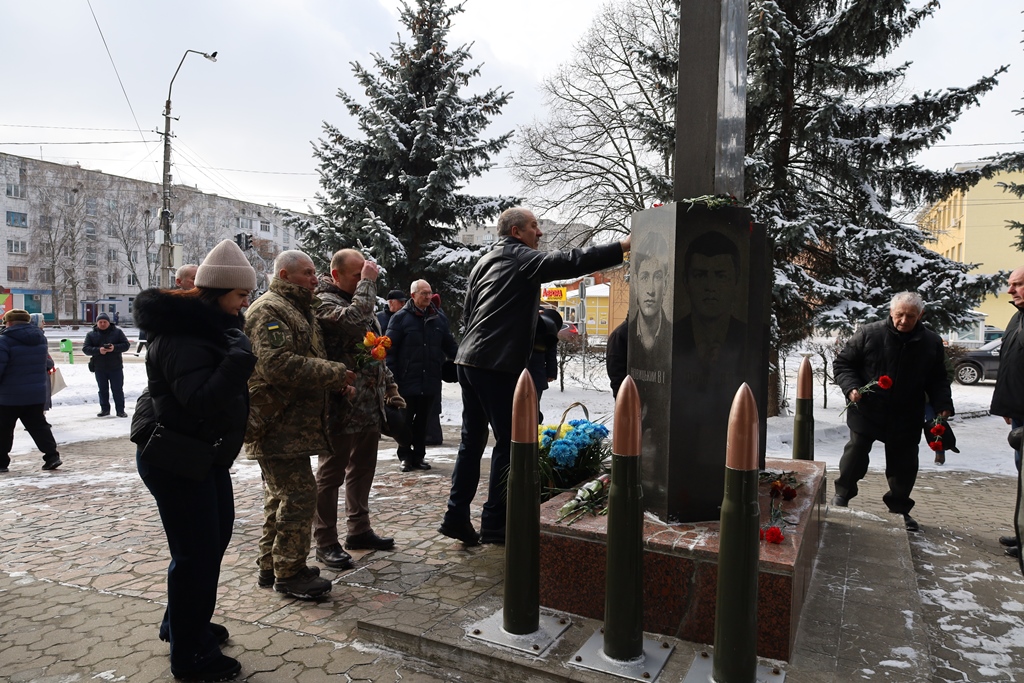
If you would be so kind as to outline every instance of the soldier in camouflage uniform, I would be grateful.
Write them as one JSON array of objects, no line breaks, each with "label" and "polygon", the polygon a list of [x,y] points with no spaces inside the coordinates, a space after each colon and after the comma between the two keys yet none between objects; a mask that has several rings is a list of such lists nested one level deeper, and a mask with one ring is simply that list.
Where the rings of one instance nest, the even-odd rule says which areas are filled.
[{"label": "soldier in camouflage uniform", "polygon": [[384,402],[403,409],[405,405],[391,374],[383,362],[357,358],[356,353],[367,332],[382,334],[374,309],[376,301],[377,264],[367,261],[357,250],[345,249],[334,254],[331,263],[331,277],[322,277],[317,292],[321,304],[314,312],[323,330],[328,358],[355,369],[354,396],[332,392],[329,397],[328,424],[330,452],[320,454],[317,472],[317,499],[314,535],[317,547],[316,558],[332,569],[351,567],[351,557],[340,546],[337,521],[339,489],[344,482],[347,519],[346,549],[388,550],[394,546],[394,539],[379,537],[371,527],[369,516],[369,495],[375,471]]},{"label": "soldier in camouflage uniform", "polygon": [[313,295],[317,282],[314,266],[308,256],[298,251],[286,251],[277,257],[274,266],[276,276],[269,288],[248,310],[245,331],[259,360],[249,382],[250,412],[246,441],[247,456],[258,461],[263,475],[265,499],[263,533],[259,543],[259,585],[302,599],[314,599],[330,591],[331,583],[319,577],[319,569],[305,565],[311,544],[311,527],[316,505],[316,484],[308,457],[327,449],[325,422],[327,391],[344,391],[355,377],[343,363],[327,360],[320,328],[312,312],[317,303]]}]

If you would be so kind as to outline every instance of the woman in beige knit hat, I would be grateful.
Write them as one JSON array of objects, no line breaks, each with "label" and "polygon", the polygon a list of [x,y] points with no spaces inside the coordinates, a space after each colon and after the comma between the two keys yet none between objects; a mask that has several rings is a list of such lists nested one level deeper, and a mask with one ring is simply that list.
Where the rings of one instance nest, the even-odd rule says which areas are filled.
[{"label": "woman in beige knit hat", "polygon": [[[227,239],[214,247],[197,270],[194,290],[145,290],[135,301],[135,315],[140,328],[147,332],[149,349],[146,361],[148,388],[140,398],[132,425],[132,440],[139,445],[137,464],[140,475],[155,499],[173,557],[168,574],[168,601],[158,636],[170,642],[172,675],[202,682],[234,679],[242,668],[237,660],[222,654],[218,646],[230,637],[225,627],[211,622],[215,606],[220,565],[231,535],[234,516],[233,494],[229,470],[242,445],[248,417],[248,380],[257,360],[243,331],[242,308],[247,306],[250,291],[256,287],[256,274],[237,245]],[[144,450],[158,422],[164,431],[216,446],[214,460],[197,462],[195,453],[184,451],[167,466],[148,458]]]}]

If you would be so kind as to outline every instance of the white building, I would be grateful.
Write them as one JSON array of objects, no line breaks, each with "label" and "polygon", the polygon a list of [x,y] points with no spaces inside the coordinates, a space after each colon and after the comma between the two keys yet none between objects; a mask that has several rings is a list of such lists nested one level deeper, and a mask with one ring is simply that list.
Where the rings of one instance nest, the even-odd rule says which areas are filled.
[{"label": "white building", "polygon": [[[0,153],[0,183],[6,187],[0,199],[4,250],[0,250],[0,312],[16,307],[44,314],[47,321],[90,321],[100,312],[119,313],[123,322],[130,321],[133,298],[143,289],[160,284],[159,244],[158,233],[162,193],[160,184],[106,174],[102,172]],[[198,263],[216,243],[242,233],[252,236],[253,249],[246,253],[262,281],[278,252],[295,247],[297,242],[274,208],[205,193],[188,186],[172,186],[172,239],[177,263]]]}]

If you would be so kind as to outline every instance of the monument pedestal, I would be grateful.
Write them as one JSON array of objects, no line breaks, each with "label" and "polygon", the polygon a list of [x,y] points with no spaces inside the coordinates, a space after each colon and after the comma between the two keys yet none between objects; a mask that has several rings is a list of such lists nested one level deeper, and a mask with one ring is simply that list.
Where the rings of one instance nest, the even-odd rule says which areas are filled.
[{"label": "monument pedestal", "polygon": [[[664,634],[699,643],[713,644],[718,561],[719,521],[667,524],[647,515],[644,526],[644,631]],[[795,500],[782,503],[783,514],[789,523],[783,530],[785,537],[781,545],[761,541],[759,569],[757,617],[758,623],[757,655],[778,660],[789,660],[818,547],[824,518],[825,465],[821,462],[767,459],[766,470],[772,472],[793,472],[800,484]],[[605,597],[606,517],[586,515],[570,525],[557,522],[559,508],[573,496],[567,492],[541,505],[540,605],[594,619],[603,619]],[[762,525],[769,520],[770,502],[767,484],[761,484],[759,497]]]}]

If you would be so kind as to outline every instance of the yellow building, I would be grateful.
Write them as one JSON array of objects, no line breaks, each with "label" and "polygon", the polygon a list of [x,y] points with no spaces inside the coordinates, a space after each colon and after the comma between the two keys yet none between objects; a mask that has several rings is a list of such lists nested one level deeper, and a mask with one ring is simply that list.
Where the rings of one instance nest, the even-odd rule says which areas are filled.
[{"label": "yellow building", "polygon": [[[1012,270],[1024,264],[1024,254],[1016,249],[1017,234],[1007,227],[1007,221],[1014,220],[1024,222],[1024,199],[1020,199],[998,186],[1000,182],[1024,183],[1024,172],[1000,174],[989,180],[983,180],[968,191],[955,193],[944,201],[936,203],[921,213],[918,220],[920,227],[936,239],[927,248],[959,262],[978,264],[973,272],[991,274],[1001,270]],[[998,296],[988,296],[977,309],[986,315],[985,324],[1004,329],[1015,310],[1010,303],[1004,287]],[[982,166],[981,162],[956,164],[953,171],[965,171]]]}]

